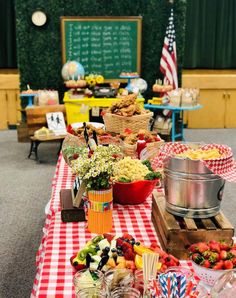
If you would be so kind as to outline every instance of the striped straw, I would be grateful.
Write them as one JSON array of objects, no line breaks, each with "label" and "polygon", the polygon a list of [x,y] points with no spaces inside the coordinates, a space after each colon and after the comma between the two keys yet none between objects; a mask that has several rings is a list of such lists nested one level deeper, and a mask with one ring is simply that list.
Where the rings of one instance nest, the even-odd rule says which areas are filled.
[{"label": "striped straw", "polygon": [[174,281],[173,282],[174,284],[174,288],[173,293],[174,297],[178,297],[178,282],[176,273],[173,273],[173,277]]},{"label": "striped straw", "polygon": [[166,278],[164,274],[160,274],[158,278],[159,280],[159,282],[161,286],[162,293],[164,296],[165,297],[169,296],[168,295],[167,282]]},{"label": "striped straw", "polygon": [[180,277],[180,281],[179,294],[179,298],[184,298],[186,293],[186,283],[187,285],[186,277],[185,275],[181,275]]}]

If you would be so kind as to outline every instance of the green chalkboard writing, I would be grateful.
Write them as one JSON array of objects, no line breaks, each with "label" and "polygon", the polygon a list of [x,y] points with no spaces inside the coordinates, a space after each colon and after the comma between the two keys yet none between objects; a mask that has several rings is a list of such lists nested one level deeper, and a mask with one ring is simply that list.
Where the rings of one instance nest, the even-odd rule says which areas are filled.
[{"label": "green chalkboard writing", "polygon": [[101,74],[109,81],[118,79],[121,72],[136,72],[140,73],[141,69],[141,27],[142,17],[62,17],[61,20],[62,44],[62,62],[64,63],[69,60],[78,60],[84,67],[86,73],[94,73]]}]

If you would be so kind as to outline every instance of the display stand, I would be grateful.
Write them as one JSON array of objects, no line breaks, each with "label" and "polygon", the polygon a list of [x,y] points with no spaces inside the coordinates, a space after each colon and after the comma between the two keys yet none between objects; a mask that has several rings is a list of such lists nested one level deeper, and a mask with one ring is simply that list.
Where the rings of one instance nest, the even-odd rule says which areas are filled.
[{"label": "display stand", "polygon": [[130,92],[132,92],[133,88],[132,87],[131,80],[134,79],[139,78],[139,77],[138,75],[134,76],[124,76],[120,75],[119,77],[122,79],[126,79],[128,80],[127,85],[125,88],[126,89]]},{"label": "display stand", "polygon": [[[172,122],[172,126],[171,141],[174,142],[175,142],[177,138],[181,137],[183,141],[184,139],[185,141],[184,136],[183,117],[184,110],[185,111],[189,111],[201,109],[203,106],[199,104],[194,106],[186,107],[177,107],[169,105],[158,105],[146,104],[145,103],[144,108],[152,111],[159,110],[171,110],[172,112],[172,117],[171,115]],[[177,134],[176,131],[176,115],[179,114],[182,121],[181,129],[180,133]]]},{"label": "display stand", "polygon": [[34,97],[38,95],[37,93],[32,93],[28,94],[26,93],[22,93],[21,92],[20,97],[24,98],[24,97],[28,99],[28,102],[27,107],[32,107],[33,105],[33,103]]}]

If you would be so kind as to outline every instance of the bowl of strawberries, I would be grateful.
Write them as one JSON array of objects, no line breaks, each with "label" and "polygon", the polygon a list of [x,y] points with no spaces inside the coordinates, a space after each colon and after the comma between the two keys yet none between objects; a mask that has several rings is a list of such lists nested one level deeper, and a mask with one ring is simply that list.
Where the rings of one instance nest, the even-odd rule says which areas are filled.
[{"label": "bowl of strawberries", "polygon": [[227,271],[234,270],[236,271],[236,244],[227,243],[226,241],[218,241],[212,240],[208,242],[200,242],[193,244],[189,247],[189,256],[192,261],[192,265],[195,272],[198,277],[205,283],[211,286],[214,284],[217,279]]}]

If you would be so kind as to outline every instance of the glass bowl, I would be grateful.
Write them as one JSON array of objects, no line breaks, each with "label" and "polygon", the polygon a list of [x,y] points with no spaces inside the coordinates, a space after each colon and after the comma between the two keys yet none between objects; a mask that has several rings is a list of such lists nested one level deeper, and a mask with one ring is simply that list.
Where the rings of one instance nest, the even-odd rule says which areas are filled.
[{"label": "glass bowl", "polygon": [[128,297],[131,298],[141,298],[142,296],[140,292],[137,289],[129,287],[119,287],[121,288],[116,288],[115,290],[111,292],[109,297],[114,298]]},{"label": "glass bowl", "polygon": [[231,270],[227,272],[226,272],[217,279],[214,284],[212,288],[210,293],[212,298],[231,298],[235,297],[236,293],[236,272],[235,270]]},{"label": "glass bowl", "polygon": [[192,262],[193,268],[196,274],[200,279],[201,280],[205,283],[210,286],[214,286],[213,285],[216,281],[219,278],[227,272],[231,271],[233,270],[216,270],[208,268],[206,268],[197,264],[193,261]]},{"label": "glass bowl", "polygon": [[104,276],[102,272],[98,270],[94,270],[85,269],[78,271],[74,276],[74,280],[75,292],[77,293],[81,290],[90,288],[97,289],[101,289],[102,287]]},{"label": "glass bowl", "polygon": [[128,287],[132,287],[134,283],[134,275],[132,270],[128,269],[109,269],[104,275],[104,285],[105,289],[107,292],[111,292],[115,290],[115,289],[119,287],[123,287],[127,288]]}]

